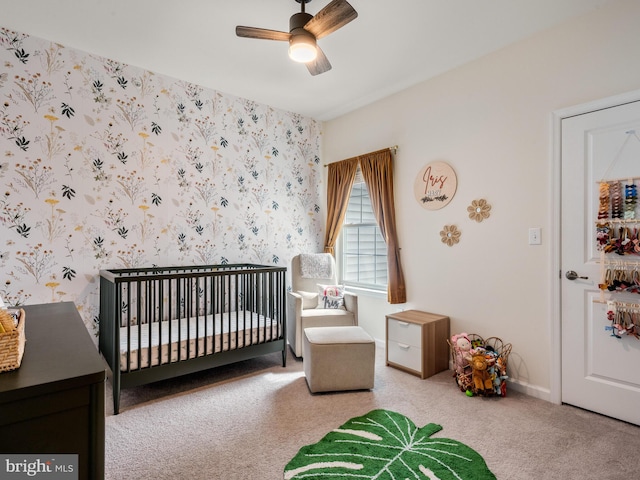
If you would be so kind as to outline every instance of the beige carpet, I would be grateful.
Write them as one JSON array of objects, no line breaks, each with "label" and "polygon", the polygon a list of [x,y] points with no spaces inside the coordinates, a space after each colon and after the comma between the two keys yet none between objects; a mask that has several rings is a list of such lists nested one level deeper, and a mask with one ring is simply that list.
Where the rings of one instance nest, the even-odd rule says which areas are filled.
[{"label": "beige carpet", "polygon": [[111,389],[107,383],[106,456],[106,480],[138,479],[267,480],[283,479],[283,468],[303,445],[315,443],[329,431],[350,419],[378,408],[393,410],[407,416],[419,427],[431,422],[443,425],[443,431],[435,435],[455,439],[478,451],[499,480],[566,479],[630,480],[640,476],[640,428],[569,406],[559,406],[511,391],[506,398],[468,398],[457,388],[449,371],[424,380],[386,366],[383,349],[378,347],[375,386],[372,391],[311,395],[306,385],[301,361],[289,356],[287,367],[282,368],[278,354],[172,380],[123,390],[120,415],[112,415]]}]

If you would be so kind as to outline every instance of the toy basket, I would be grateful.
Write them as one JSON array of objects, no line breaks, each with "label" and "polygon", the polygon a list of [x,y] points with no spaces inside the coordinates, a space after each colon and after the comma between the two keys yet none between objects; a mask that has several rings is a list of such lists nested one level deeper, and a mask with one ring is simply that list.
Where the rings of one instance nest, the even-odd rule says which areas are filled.
[{"label": "toy basket", "polygon": [[20,367],[24,351],[26,339],[25,338],[25,313],[23,309],[19,309],[18,324],[15,325],[12,315],[5,310],[0,310],[0,322],[3,332],[0,332],[0,372],[5,372],[14,370]]},{"label": "toy basket", "polygon": [[[485,339],[477,334],[467,334],[471,344],[472,353],[484,353],[487,360],[488,366],[487,370],[488,376],[491,380],[491,389],[485,386],[479,387],[474,380],[472,365],[466,365],[461,372],[454,371],[454,375],[457,383],[461,391],[465,392],[469,395],[490,396],[506,396],[506,379],[508,378],[506,372],[508,359],[513,346],[509,343],[505,343],[498,337],[490,337]],[[450,350],[454,367],[456,364],[456,356],[454,347],[448,339]]]}]

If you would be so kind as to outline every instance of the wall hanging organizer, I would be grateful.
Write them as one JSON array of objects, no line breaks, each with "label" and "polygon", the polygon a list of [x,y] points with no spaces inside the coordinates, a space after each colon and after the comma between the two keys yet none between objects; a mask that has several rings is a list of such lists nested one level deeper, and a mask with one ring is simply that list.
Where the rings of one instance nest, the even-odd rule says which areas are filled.
[{"label": "wall hanging organizer", "polygon": [[600,253],[600,298],[595,302],[607,304],[607,320],[611,322],[609,329],[612,337],[621,338],[626,335],[640,339],[640,302],[632,301],[633,295],[640,294],[640,260],[633,257],[640,257],[640,219],[637,214],[638,200],[638,182],[640,178],[633,176],[625,178],[607,179],[608,175],[612,172],[623,151],[632,139],[640,140],[635,130],[628,130],[626,139],[600,181],[598,187],[598,198],[597,219],[595,223],[596,248]]},{"label": "wall hanging organizer", "polygon": [[610,329],[612,337],[621,338],[625,335],[632,336],[640,340],[640,303],[609,300],[607,303],[607,318],[611,323]]}]

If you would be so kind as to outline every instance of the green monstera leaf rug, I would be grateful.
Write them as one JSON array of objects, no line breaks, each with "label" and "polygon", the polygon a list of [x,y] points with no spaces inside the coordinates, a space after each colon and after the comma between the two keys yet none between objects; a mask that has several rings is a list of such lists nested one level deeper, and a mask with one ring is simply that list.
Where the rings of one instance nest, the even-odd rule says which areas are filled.
[{"label": "green monstera leaf rug", "polygon": [[303,447],[286,466],[284,472],[284,480],[312,479],[377,479],[382,480],[399,479],[458,480],[496,480],[495,476],[488,468],[484,460],[476,451],[456,440],[430,437],[441,430],[442,426],[432,423],[420,428],[404,415],[387,410],[378,409],[359,417],[352,418],[339,428],[330,432],[317,443]]}]

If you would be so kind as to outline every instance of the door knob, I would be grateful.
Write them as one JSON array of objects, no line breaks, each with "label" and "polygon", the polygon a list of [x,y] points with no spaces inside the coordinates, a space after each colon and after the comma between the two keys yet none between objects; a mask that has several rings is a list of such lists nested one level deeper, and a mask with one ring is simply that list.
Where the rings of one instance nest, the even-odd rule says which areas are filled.
[{"label": "door knob", "polygon": [[579,276],[575,271],[571,270],[568,270],[565,275],[568,280],[584,279],[588,279],[588,277],[584,276]]}]

